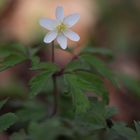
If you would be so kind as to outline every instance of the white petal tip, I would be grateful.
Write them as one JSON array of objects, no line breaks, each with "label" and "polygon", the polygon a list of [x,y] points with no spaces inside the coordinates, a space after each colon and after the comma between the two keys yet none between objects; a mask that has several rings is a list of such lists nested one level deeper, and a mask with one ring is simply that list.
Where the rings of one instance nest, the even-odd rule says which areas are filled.
[{"label": "white petal tip", "polygon": [[61,34],[57,37],[57,41],[58,43],[62,49],[66,49],[67,47],[67,38],[62,34]]},{"label": "white petal tip", "polygon": [[40,26],[44,27],[43,20],[44,19],[40,19],[38,23],[40,24],[38,25],[42,25]]},{"label": "white petal tip", "polygon": [[43,42],[47,44],[48,44],[52,42],[44,38]]},{"label": "white petal tip", "polygon": [[72,14],[64,18],[64,23],[68,25],[70,27],[71,27],[77,23],[80,18],[80,14],[76,13],[74,14]]},{"label": "white petal tip", "polygon": [[80,36],[78,34],[76,39],[75,37],[75,41],[79,41],[80,40]]},{"label": "white petal tip", "polygon": [[57,20],[62,21],[63,21],[64,15],[64,8],[62,6],[58,6],[56,9],[56,16]]},{"label": "white petal tip", "polygon": [[52,31],[48,33],[44,38],[44,42],[47,43],[51,43],[54,39],[55,41],[55,39],[57,36],[57,32],[56,31]]},{"label": "white petal tip", "polygon": [[64,32],[64,35],[70,39],[70,40],[75,41],[79,41],[80,40],[80,36],[76,33],[70,30],[68,30]]},{"label": "white petal tip", "polygon": [[79,21],[80,18],[80,14],[76,13],[75,16],[76,14]]},{"label": "white petal tip", "polygon": [[60,46],[64,51],[67,47],[68,46]]}]

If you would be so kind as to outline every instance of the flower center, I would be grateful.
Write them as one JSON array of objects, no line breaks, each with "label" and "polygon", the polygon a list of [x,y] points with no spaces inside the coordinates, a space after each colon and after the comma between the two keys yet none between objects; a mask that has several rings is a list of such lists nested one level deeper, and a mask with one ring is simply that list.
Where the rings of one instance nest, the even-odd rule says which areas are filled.
[{"label": "flower center", "polygon": [[57,26],[58,33],[59,32],[61,32],[66,30],[67,28],[67,26],[63,23],[61,23],[61,24]]}]

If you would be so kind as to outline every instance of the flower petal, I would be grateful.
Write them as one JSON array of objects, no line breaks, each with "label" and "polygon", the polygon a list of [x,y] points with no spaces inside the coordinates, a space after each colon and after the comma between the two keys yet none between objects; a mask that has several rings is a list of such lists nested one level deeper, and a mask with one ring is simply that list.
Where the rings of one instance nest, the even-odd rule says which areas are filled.
[{"label": "flower petal", "polygon": [[56,12],[55,15],[56,13],[56,17],[59,21],[63,21],[64,17],[64,11],[63,7],[59,6],[56,8]]},{"label": "flower petal", "polygon": [[79,41],[80,40],[80,36],[76,33],[70,30],[67,30],[63,32],[65,36],[69,38],[70,40],[75,41]]},{"label": "flower petal", "polygon": [[57,36],[57,31],[52,31],[50,32],[44,37],[44,41],[45,43],[49,43],[53,41]]},{"label": "flower petal", "polygon": [[43,27],[49,30],[54,30],[57,25],[58,24],[56,20],[54,20],[47,18],[43,18],[39,20],[39,24]]},{"label": "flower petal", "polygon": [[80,18],[80,15],[78,14],[73,14],[71,15],[70,15],[64,18],[64,22],[67,26],[68,24],[68,27],[72,27],[73,25],[77,23]]},{"label": "flower petal", "polygon": [[58,34],[57,41],[62,49],[66,49],[67,47],[67,38],[62,34],[60,34],[59,36]]}]

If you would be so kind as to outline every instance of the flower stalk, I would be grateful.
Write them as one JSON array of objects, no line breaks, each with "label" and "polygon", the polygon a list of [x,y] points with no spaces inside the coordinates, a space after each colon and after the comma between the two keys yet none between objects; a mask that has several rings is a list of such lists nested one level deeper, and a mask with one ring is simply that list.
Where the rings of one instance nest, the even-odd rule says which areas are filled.
[{"label": "flower stalk", "polygon": [[54,52],[55,54],[54,48],[55,50],[54,46],[55,48],[54,44],[54,40],[52,43],[52,50],[51,54],[52,52],[51,59],[52,63],[56,62],[55,61],[55,55]]},{"label": "flower stalk", "polygon": [[[68,45],[68,39],[69,39],[73,41],[78,41],[80,40],[80,36],[76,33],[71,30],[71,27],[75,25],[78,21],[80,19],[80,15],[77,13],[72,14],[67,16],[64,16],[64,9],[62,6],[58,6],[56,9],[55,14],[56,19],[45,18],[41,18],[39,21],[39,24],[43,27],[49,31],[45,36],[44,38],[44,42],[48,44],[48,43],[52,43],[52,48],[51,59],[52,63],[55,63],[55,52],[54,40],[56,40],[58,44],[59,44],[62,49],[66,49]],[[52,114],[53,116],[59,113],[59,104],[60,96],[58,91],[57,78],[58,76],[63,74],[64,73],[64,69],[61,69],[60,71],[52,75],[53,83],[53,90],[54,104]]]},{"label": "flower stalk", "polygon": [[[53,105],[52,116],[58,115],[59,113],[59,108],[60,110],[59,105],[59,98],[60,100],[59,95],[57,81],[57,75],[53,74],[52,76],[53,84]],[[55,45],[54,47],[54,40],[52,43],[52,63],[55,63],[55,47],[54,49]]]}]

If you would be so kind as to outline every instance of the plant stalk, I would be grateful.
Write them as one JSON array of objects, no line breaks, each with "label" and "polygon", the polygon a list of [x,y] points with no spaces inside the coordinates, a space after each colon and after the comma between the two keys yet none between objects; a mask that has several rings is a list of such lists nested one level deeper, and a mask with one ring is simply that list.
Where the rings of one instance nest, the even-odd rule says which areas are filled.
[{"label": "plant stalk", "polygon": [[[58,115],[59,111],[59,95],[58,90],[57,79],[57,75],[53,74],[55,75],[52,75],[53,85],[53,99],[54,97],[53,101],[54,99],[53,107],[52,116]],[[54,49],[55,45],[54,47],[54,40],[52,43],[52,63],[55,63],[55,47]]]}]

